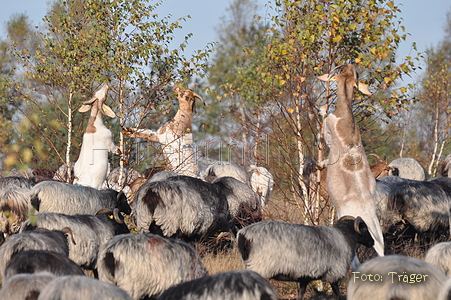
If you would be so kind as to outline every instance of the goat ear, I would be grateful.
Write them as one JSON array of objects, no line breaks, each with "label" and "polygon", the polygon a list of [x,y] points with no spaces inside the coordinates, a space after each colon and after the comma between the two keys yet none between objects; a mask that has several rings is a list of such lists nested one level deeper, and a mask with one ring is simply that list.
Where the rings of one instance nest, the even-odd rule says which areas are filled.
[{"label": "goat ear", "polygon": [[89,104],[83,104],[79,109],[78,111],[84,113],[82,112],[86,112],[90,110],[91,109],[91,105]]},{"label": "goat ear", "polygon": [[371,96],[372,94],[369,90],[367,85],[361,82],[358,82],[357,87],[363,94]]},{"label": "goat ear", "polygon": [[110,107],[105,104],[103,104],[102,107],[102,113],[109,117],[113,118],[117,117],[116,116],[114,112]]},{"label": "goat ear", "polygon": [[335,76],[331,76],[330,74],[323,74],[325,75],[318,76],[318,80],[319,79],[323,81],[336,81],[335,78]]}]

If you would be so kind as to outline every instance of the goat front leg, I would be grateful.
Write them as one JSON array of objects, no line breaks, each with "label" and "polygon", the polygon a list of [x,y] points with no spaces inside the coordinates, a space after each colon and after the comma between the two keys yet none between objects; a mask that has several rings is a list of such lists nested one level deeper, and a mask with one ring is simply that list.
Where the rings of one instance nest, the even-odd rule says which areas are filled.
[{"label": "goat front leg", "polygon": [[124,127],[122,133],[125,136],[136,138],[141,138],[156,142],[159,142],[159,140],[156,132],[152,130],[148,129],[142,129],[136,128]]}]

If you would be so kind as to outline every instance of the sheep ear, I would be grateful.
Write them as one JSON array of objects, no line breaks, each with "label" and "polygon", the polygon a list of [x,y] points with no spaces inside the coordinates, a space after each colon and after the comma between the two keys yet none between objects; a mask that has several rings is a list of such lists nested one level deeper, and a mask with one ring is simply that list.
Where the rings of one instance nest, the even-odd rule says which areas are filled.
[{"label": "sheep ear", "polygon": [[112,109],[108,106],[105,104],[103,104],[102,107],[102,113],[109,117],[114,118],[116,117],[116,115]]},{"label": "sheep ear", "polygon": [[369,90],[367,85],[361,82],[358,82],[357,87],[363,94],[371,96],[372,94]]},{"label": "sheep ear", "polygon": [[61,230],[66,236],[73,244],[74,245],[76,245],[76,243],[73,237],[72,231],[69,227],[65,227],[62,229]]}]

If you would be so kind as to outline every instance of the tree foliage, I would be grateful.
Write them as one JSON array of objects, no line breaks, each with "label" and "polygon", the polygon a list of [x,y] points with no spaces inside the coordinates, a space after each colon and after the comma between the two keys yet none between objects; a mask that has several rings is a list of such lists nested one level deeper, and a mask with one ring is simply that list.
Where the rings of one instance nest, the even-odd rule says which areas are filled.
[{"label": "tree foliage", "polygon": [[[79,145],[82,129],[79,122],[73,126],[75,111],[103,82],[117,88],[111,106],[117,110],[120,118],[119,125],[123,126],[127,118],[132,126],[144,122],[152,122],[148,116],[158,108],[162,110],[170,107],[171,87],[174,82],[188,82],[190,77],[200,73],[206,67],[206,61],[211,50],[209,46],[189,58],[184,58],[183,51],[191,35],[186,36],[184,41],[175,49],[171,49],[175,31],[181,27],[182,18],[171,23],[170,16],[161,17],[154,11],[163,1],[136,0],[132,1],[120,0],[111,1],[95,0],[57,0],[52,5],[51,9],[44,19],[46,26],[39,31],[42,42],[34,52],[26,47],[15,47],[15,53],[27,77],[26,86],[20,88],[20,98],[27,103],[42,106],[42,102],[46,101],[59,111],[57,120],[64,120],[61,125],[66,131],[66,160],[63,153],[55,153],[61,150],[50,136],[48,143],[50,152],[49,159],[69,163],[77,156],[78,150],[73,147],[71,135],[75,135],[75,146]],[[36,126],[31,125],[29,135],[33,136],[41,134]],[[33,145],[22,145],[31,150],[36,150]],[[10,159],[10,162],[23,163],[23,160]],[[32,119],[32,115],[26,115],[27,118]],[[38,115],[44,110],[37,110]]]},{"label": "tree foliage", "polygon": [[[240,62],[233,64],[233,71],[225,77],[221,85],[223,92],[222,96],[240,100],[240,105],[262,111],[262,114],[256,114],[245,124],[248,131],[252,128],[259,132],[260,139],[260,164],[270,164],[279,182],[284,182],[283,190],[287,199],[303,199],[299,205],[304,211],[306,218],[317,224],[320,213],[318,194],[319,174],[313,186],[309,186],[308,179],[303,175],[308,157],[320,162],[328,156],[323,141],[324,115],[333,110],[335,99],[335,86],[318,84],[316,77],[329,72],[336,66],[347,63],[357,64],[362,80],[370,85],[375,95],[367,99],[357,94],[354,109],[362,123],[371,124],[370,118],[388,120],[410,102],[406,91],[412,86],[396,86],[400,78],[414,72],[416,65],[417,57],[405,57],[398,63],[395,58],[398,46],[407,36],[399,16],[401,12],[393,0],[349,0],[293,1],[277,0],[274,7],[275,11],[272,18],[272,26],[261,35],[262,39],[257,46],[249,43]],[[367,151],[372,152],[371,144],[367,143]],[[371,126],[361,126],[365,130]]]}]

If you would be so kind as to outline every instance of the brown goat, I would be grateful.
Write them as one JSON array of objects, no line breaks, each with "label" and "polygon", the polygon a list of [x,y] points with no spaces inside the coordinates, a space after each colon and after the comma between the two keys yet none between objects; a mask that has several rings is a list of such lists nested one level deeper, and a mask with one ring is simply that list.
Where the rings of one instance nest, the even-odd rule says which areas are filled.
[{"label": "brown goat", "polygon": [[177,94],[179,102],[179,108],[175,116],[170,120],[165,123],[156,131],[148,129],[128,128],[124,128],[123,134],[127,136],[147,139],[151,141],[158,142],[162,144],[163,151],[165,158],[170,170],[175,171],[181,175],[198,176],[198,168],[195,162],[194,152],[191,145],[193,141],[192,134],[192,122],[195,109],[195,97],[203,101],[200,95],[189,89],[184,89],[177,86],[174,89]]}]

